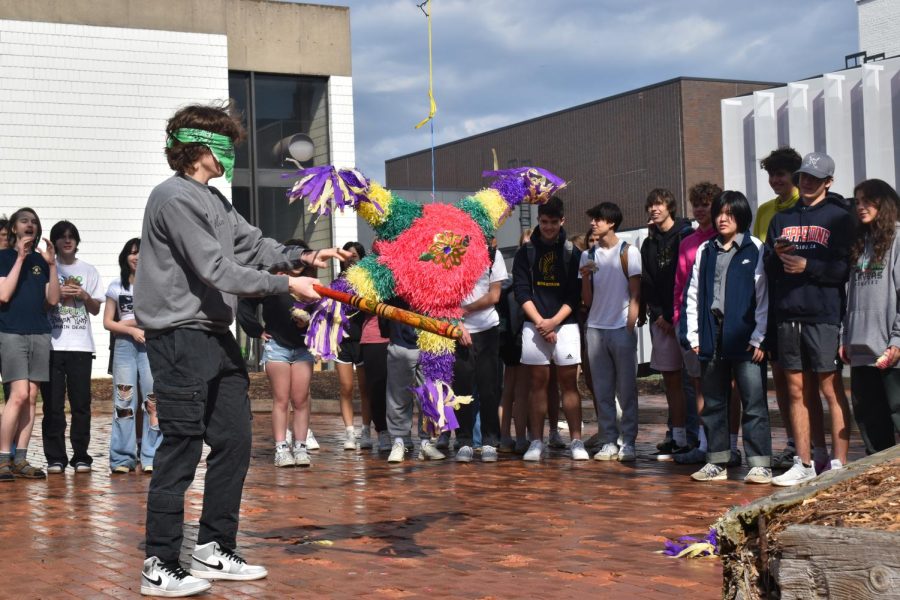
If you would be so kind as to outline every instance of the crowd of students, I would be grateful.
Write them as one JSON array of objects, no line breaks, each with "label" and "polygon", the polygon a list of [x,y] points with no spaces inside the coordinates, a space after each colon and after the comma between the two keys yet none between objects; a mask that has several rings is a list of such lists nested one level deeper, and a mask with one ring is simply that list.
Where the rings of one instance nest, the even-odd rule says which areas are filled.
[{"label": "crowd of students", "polygon": [[[78,473],[92,472],[93,457],[88,453],[91,434],[91,375],[95,349],[90,316],[99,314],[103,302],[108,300],[102,323],[111,333],[114,404],[108,462],[112,473],[127,473],[139,467],[148,474],[153,471],[153,457],[161,439],[155,412],[152,377],[147,363],[143,332],[135,323],[131,286],[137,266],[140,239],[128,240],[119,257],[121,277],[104,290],[97,268],[76,257],[81,240],[77,225],[65,220],[57,222],[50,230],[49,240],[42,237],[42,225],[36,211],[24,207],[0,223],[0,374],[4,383],[5,408],[0,417],[0,482],[46,478],[47,474],[61,474],[70,466]],[[38,392],[43,399],[41,427],[46,470],[31,464],[27,457],[35,420]],[[136,431],[138,389],[143,397],[143,431]],[[71,416],[69,434],[72,456],[67,454],[65,403],[68,398]],[[42,239],[46,248],[38,250]]]},{"label": "crowd of students", "polygon": [[[760,206],[755,217],[746,196],[703,181],[688,191],[695,223],[678,217],[675,196],[668,189],[654,189],[647,197],[648,234],[639,249],[616,235],[624,217],[619,206],[605,201],[586,211],[591,225],[586,235],[567,237],[563,202],[555,197],[538,209],[538,227],[524,234],[509,277],[500,251],[491,248],[491,264],[463,305],[465,333],[458,346],[454,376],[457,394],[475,394],[476,402],[460,408],[454,460],[494,462],[500,452],[517,452],[527,461],[541,461],[548,446],[565,447],[558,426],[560,404],[568,425],[570,454],[573,460],[634,461],[638,433],[637,326],[648,322],[652,344],[650,367],[661,373],[668,406],[670,428],[651,458],[703,466],[691,476],[700,482],[726,479],[728,468],[747,464],[746,482],[794,485],[846,464],[851,416],[842,378],[842,362],[850,365],[855,417],[868,453],[893,445],[900,426],[900,376],[900,313],[896,233],[898,196],[888,184],[874,179],[858,184],[851,202],[830,191],[835,165],[828,155],[813,152],[802,159],[792,148],[778,148],[761,162],[777,198]],[[401,463],[414,445],[411,432],[418,351],[414,332],[407,326],[357,314],[339,356],[344,449],[372,449],[388,453],[388,462]],[[291,450],[284,444],[286,424],[273,418],[277,466],[309,465],[309,439],[300,431]],[[595,400],[599,433],[585,442],[582,438],[581,400],[576,383],[580,364]],[[767,390],[769,364],[788,444],[773,456]],[[451,450],[450,431],[432,439],[418,423],[418,458],[441,461]],[[355,438],[351,401],[354,370],[358,376],[363,412],[361,435]],[[296,333],[296,323],[284,318],[265,329],[250,320],[241,322],[252,335],[275,336],[277,326]],[[821,397],[828,403],[832,436],[830,453],[827,449]],[[342,270],[366,253],[353,241],[343,248],[354,252]],[[297,360],[311,362],[299,335]],[[549,416],[550,432],[545,444],[544,429]],[[737,444],[743,432],[743,454]],[[772,468],[786,469],[775,477]]]}]

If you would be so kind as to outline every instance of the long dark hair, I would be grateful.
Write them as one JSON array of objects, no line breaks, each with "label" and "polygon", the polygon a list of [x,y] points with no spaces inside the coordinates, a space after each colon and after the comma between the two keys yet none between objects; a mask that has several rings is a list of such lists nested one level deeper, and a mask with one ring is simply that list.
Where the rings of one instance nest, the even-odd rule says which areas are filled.
[{"label": "long dark hair", "polygon": [[118,257],[118,263],[120,267],[120,275],[122,287],[127,291],[130,289],[130,283],[131,269],[127,259],[132,252],[132,249],[139,251],[141,242],[140,238],[132,238],[126,242]]},{"label": "long dark hair", "polygon": [[860,196],[868,202],[875,206],[878,212],[875,220],[869,224],[858,223],[856,238],[851,249],[851,265],[855,265],[864,252],[867,239],[871,239],[873,251],[873,261],[878,262],[882,261],[890,248],[895,236],[895,228],[898,217],[898,207],[900,207],[900,198],[895,190],[885,181],[878,179],[868,179],[858,184],[854,190],[854,197]]},{"label": "long dark hair", "polygon": [[35,217],[37,222],[36,229],[32,246],[32,251],[37,251],[38,246],[42,238],[42,228],[39,216],[34,209],[27,207],[23,207],[14,212],[9,219],[8,237],[10,246],[14,247],[16,243],[16,235],[14,231],[18,218],[25,212],[32,213]]}]

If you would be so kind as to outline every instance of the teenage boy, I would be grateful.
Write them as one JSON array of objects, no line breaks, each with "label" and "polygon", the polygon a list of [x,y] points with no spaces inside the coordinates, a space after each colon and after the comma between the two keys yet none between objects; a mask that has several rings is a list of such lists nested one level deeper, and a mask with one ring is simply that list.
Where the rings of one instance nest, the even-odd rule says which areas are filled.
[{"label": "teenage boy", "polygon": [[[769,185],[776,194],[775,198],[762,204],[758,207],[753,229],[753,235],[765,243],[768,229],[774,215],[794,207],[800,199],[799,190],[794,183],[794,174],[802,165],[802,157],[792,147],[782,147],[773,151],[760,162],[760,167],[767,172]],[[777,356],[777,338],[774,327],[774,319],[770,319],[771,326],[767,342],[777,403],[787,438],[787,443],[784,449],[773,456],[773,468],[791,468],[796,452],[790,417],[790,405],[787,388],[787,380]]]},{"label": "teenage boy", "polygon": [[[209,589],[209,579],[252,580],[267,576],[266,568],[247,564],[235,551],[242,489],[250,458],[251,420],[246,364],[230,329],[234,319],[237,297],[291,293],[305,300],[316,300],[313,278],[271,274],[264,269],[274,267],[288,269],[302,263],[324,267],[332,257],[347,258],[347,253],[336,249],[312,253],[278,244],[247,223],[209,180],[224,175],[230,182],[234,160],[234,145],[246,136],[238,118],[219,107],[194,105],[179,109],[166,125],[167,159],[175,174],[152,190],[144,213],[140,260],[136,276],[134,309],[138,323],[144,330],[163,440],[156,453],[148,495],[146,526],[146,558],[141,576],[141,594],[179,598]],[[183,534],[184,494],[193,479],[205,442],[210,447],[199,528],[189,574],[179,563]]]},{"label": "teenage boy", "polygon": [[[599,440],[601,448],[594,456],[594,460],[605,461],[614,460],[635,461],[635,442],[638,428],[637,361],[637,340],[635,325],[638,317],[641,280],[641,257],[637,248],[618,238],[616,231],[623,219],[621,209],[614,203],[603,202],[586,211],[591,220],[591,232],[599,238],[596,246],[589,251],[582,253],[579,271],[582,301],[589,309],[586,322],[587,355],[591,372],[597,374],[592,380],[598,418]],[[616,424],[616,398],[618,398],[622,413],[620,428]],[[620,434],[623,444],[620,448],[617,444]]]},{"label": "teenage boy", "polygon": [[533,439],[522,459],[529,461],[540,461],[544,452],[543,435],[547,406],[551,362],[556,365],[558,383],[562,391],[562,401],[571,436],[570,452],[573,460],[586,460],[590,458],[581,439],[581,401],[576,382],[577,369],[580,362],[580,337],[576,315],[581,299],[578,272],[581,252],[569,241],[562,226],[565,221],[563,204],[560,198],[554,196],[538,208],[538,225],[532,233],[530,241],[520,247],[514,258],[513,269],[515,298],[522,307],[526,318],[522,333],[522,350],[521,363],[526,366],[531,386],[529,397],[529,418]]},{"label": "teenage boy", "polygon": [[688,452],[690,448],[687,441],[685,396],[682,384],[683,352],[674,327],[674,288],[679,246],[682,240],[693,231],[690,222],[686,219],[676,217],[677,204],[674,195],[668,189],[658,188],[650,192],[644,205],[649,217],[648,235],[641,246],[642,278],[641,301],[646,307],[645,311],[650,328],[652,346],[650,367],[663,375],[669,414],[672,428],[672,439],[662,443],[654,456],[658,460],[673,460],[674,456]]},{"label": "teenage boy", "polygon": [[67,395],[71,411],[71,424],[70,437],[73,454],[70,463],[78,474],[92,471],[92,459],[88,452],[91,433],[91,375],[94,347],[90,316],[99,314],[105,291],[97,268],[75,257],[81,240],[77,227],[69,221],[59,221],[50,230],[50,240],[56,249],[61,301],[49,310],[52,344],[49,382],[42,385],[43,408],[42,429],[45,455],[49,474],[63,473],[68,462],[65,441],[66,419],[64,409]]},{"label": "teenage boy", "polygon": [[805,482],[816,476],[810,449],[810,415],[812,399],[808,389],[816,379],[829,404],[832,424],[833,469],[846,464],[849,441],[849,406],[846,398],[834,384],[840,327],[845,300],[844,288],[849,272],[849,254],[853,231],[853,220],[844,206],[825,198],[833,182],[834,162],[828,154],[813,152],[805,156],[798,172],[800,200],[793,208],[775,214],[768,229],[766,244],[769,250],[766,267],[771,286],[775,313],[778,357],[787,379],[791,422],[797,451],[793,466],[785,473],[773,479],[775,485],[790,486]]},{"label": "teenage boy", "polygon": [[706,465],[691,476],[697,482],[727,479],[726,467],[730,460],[729,427],[733,380],[738,388],[743,406],[742,418],[744,446],[750,470],[744,481],[750,483],[771,483],[771,437],[765,387],[765,355],[762,346],[766,333],[768,309],[767,282],[764,269],[762,241],[747,235],[753,216],[748,201],[741,192],[727,191],[717,197],[711,208],[718,235],[700,246],[692,269],[685,311],[688,343],[702,363],[704,404],[702,416],[708,444]]},{"label": "teenage boy", "polygon": [[[499,408],[500,404],[499,365],[499,315],[495,307],[500,299],[501,288],[508,275],[503,256],[496,246],[496,240],[492,240],[491,252],[492,264],[481,276],[462,306],[465,327],[472,340],[471,346],[458,345],[454,372],[455,392],[460,395],[468,395],[466,389],[455,389],[459,386],[473,387],[479,407],[482,446],[481,457],[483,462],[496,462],[498,458],[497,449],[500,442]],[[457,413],[460,427],[455,434],[460,446],[456,454],[457,462],[470,462],[474,454],[472,446],[476,415],[475,402],[461,405]]]}]

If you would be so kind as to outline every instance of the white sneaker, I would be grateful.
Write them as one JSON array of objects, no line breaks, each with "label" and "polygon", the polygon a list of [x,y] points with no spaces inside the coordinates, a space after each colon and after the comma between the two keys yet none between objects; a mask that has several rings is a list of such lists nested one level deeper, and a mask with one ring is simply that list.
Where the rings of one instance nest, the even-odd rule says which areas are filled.
[{"label": "white sneaker", "polygon": [[788,487],[800,484],[811,480],[816,477],[816,471],[813,466],[807,467],[804,466],[799,456],[795,456],[793,466],[783,474],[772,479],[772,484],[777,486]]},{"label": "white sneaker", "polygon": [[772,481],[772,472],[770,468],[762,467],[752,467],[743,480],[748,483],[765,484],[770,484]]},{"label": "white sneaker", "polygon": [[618,460],[619,447],[614,443],[605,443],[602,447],[594,456],[594,460],[601,461],[607,461]]},{"label": "white sneaker", "polygon": [[636,458],[635,447],[631,444],[627,443],[622,445],[619,449],[618,456],[618,460],[621,462],[634,462]]},{"label": "white sneaker", "polygon": [[295,466],[308,467],[312,464],[308,452],[308,448],[302,444],[295,444],[293,451],[293,457]]},{"label": "white sneaker", "polygon": [[274,465],[277,467],[295,467],[295,460],[290,448],[287,444],[276,446],[276,450],[274,460]]},{"label": "white sneaker", "polygon": [[588,460],[591,458],[584,446],[583,442],[579,438],[571,441],[570,447],[572,459],[577,461]]},{"label": "white sneaker", "polygon": [[48,465],[46,472],[49,474],[60,474],[64,472],[65,466],[61,463],[53,463]]},{"label": "white sneaker", "polygon": [[343,450],[357,450],[357,443],[355,434],[353,428],[347,428],[345,431],[345,440],[343,444]]},{"label": "white sneaker", "polygon": [[436,448],[436,446],[429,440],[422,440],[420,443],[420,450],[418,456],[418,460],[442,460],[446,458],[445,454]]},{"label": "white sneaker", "polygon": [[548,445],[550,448],[561,449],[567,447],[561,435],[558,430],[552,430],[549,434],[548,441]]},{"label": "white sneaker", "polygon": [[267,576],[267,569],[261,566],[247,564],[245,560],[233,551],[222,547],[216,542],[211,542],[195,547],[192,556],[190,574],[195,577],[214,580],[220,579],[227,580],[247,581],[261,579]]},{"label": "white sneaker", "polygon": [[311,429],[308,429],[308,432],[306,442],[306,446],[307,450],[317,450],[320,448],[320,444],[317,441]]},{"label": "white sneaker", "polygon": [[539,440],[533,440],[530,445],[528,449],[523,456],[523,460],[528,461],[536,462],[541,460],[543,454],[544,448],[543,443]]},{"label": "white sneaker", "polygon": [[481,458],[482,462],[498,462],[498,450],[494,446],[486,445],[482,446]]},{"label": "white sneaker", "polygon": [[826,470],[842,470],[844,467],[843,463],[838,459],[832,459],[830,462],[829,468]]},{"label": "white sneaker", "polygon": [[192,576],[179,565],[166,566],[156,557],[149,557],[144,562],[141,579],[141,594],[147,596],[170,597],[184,597],[200,593],[209,589],[211,585],[209,581]]},{"label": "white sneaker", "polygon": [[359,439],[359,449],[371,450],[373,447],[373,440],[371,436],[370,428],[366,427],[362,429]]},{"label": "white sneaker", "polygon": [[406,452],[406,448],[404,442],[400,439],[394,441],[388,459],[388,463],[399,463],[403,461],[405,457]]},{"label": "white sneaker", "polygon": [[692,479],[699,481],[715,481],[726,480],[728,475],[725,467],[717,465],[713,463],[707,463],[698,471],[691,475]]},{"label": "white sneaker", "polygon": [[474,452],[471,446],[466,445],[459,448],[456,453],[455,460],[458,462],[467,463],[472,461],[474,454]]}]

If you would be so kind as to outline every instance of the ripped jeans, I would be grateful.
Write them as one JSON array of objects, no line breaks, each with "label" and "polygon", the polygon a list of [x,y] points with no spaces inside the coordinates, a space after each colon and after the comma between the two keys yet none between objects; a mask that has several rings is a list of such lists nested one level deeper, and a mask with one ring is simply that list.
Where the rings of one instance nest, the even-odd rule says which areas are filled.
[{"label": "ripped jeans", "polygon": [[153,382],[145,345],[135,342],[131,337],[117,336],[115,342],[113,364],[113,380],[114,410],[110,446],[110,469],[123,465],[131,469],[136,468],[138,459],[137,452],[135,419],[136,410],[144,410],[140,463],[144,466],[152,465],[155,453],[161,442],[162,435],[158,427],[151,427],[150,420],[143,402],[138,402],[138,383],[144,400],[153,397]]}]

